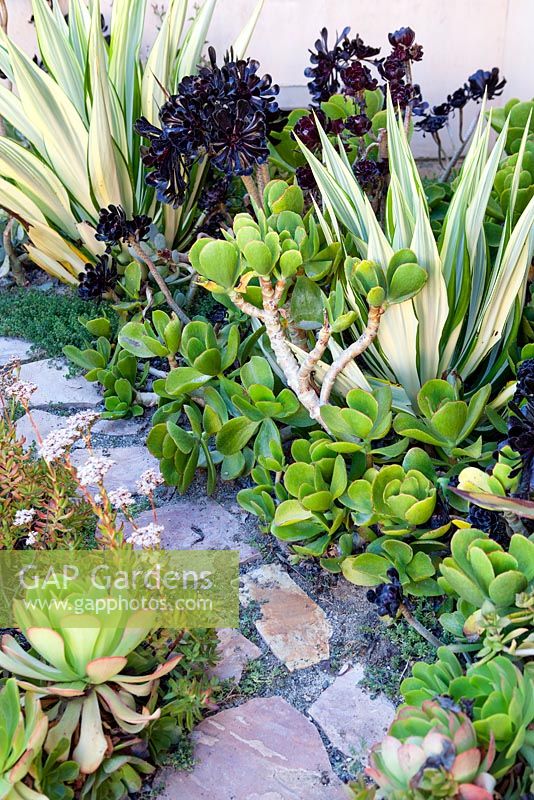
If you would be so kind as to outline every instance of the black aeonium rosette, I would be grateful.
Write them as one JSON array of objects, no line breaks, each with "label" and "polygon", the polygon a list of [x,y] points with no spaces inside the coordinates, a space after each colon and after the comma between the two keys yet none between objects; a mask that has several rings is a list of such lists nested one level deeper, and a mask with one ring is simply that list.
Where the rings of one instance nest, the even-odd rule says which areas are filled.
[{"label": "black aeonium rosette", "polygon": [[131,219],[127,219],[126,214],[122,206],[111,204],[108,208],[104,208],[100,210],[98,223],[96,229],[95,238],[99,241],[105,242],[108,247],[119,244],[121,242],[127,243],[132,238],[139,242],[147,238],[152,221],[147,215],[134,215]]},{"label": "black aeonium rosette", "polygon": [[81,278],[78,288],[78,294],[81,299],[85,300],[101,298],[105,293],[114,289],[118,279],[118,275],[114,261],[110,254],[106,253],[100,256],[96,256],[96,263],[85,263],[85,272]]},{"label": "black aeonium rosette", "polygon": [[398,573],[396,569],[392,567],[387,571],[387,575],[389,582],[381,584],[367,591],[366,596],[368,601],[376,605],[379,616],[390,616],[395,618],[404,599],[403,592]]},{"label": "black aeonium rosette", "polygon": [[234,60],[232,53],[228,53],[221,67],[217,65],[215,49],[209,47],[209,64],[200,68],[198,74],[184,78],[180,83],[175,94],[169,97],[159,112],[160,128],[141,118],[136,124],[136,131],[150,142],[142,151],[143,162],[150,170],[146,183],[155,187],[159,199],[176,207],[184,202],[189,185],[189,176],[194,165],[206,159],[226,176],[243,176],[251,174],[256,165],[265,163],[268,156],[268,137],[271,131],[280,130],[284,123],[276,98],[279,90],[269,75],[258,75],[259,63],[252,59]]}]

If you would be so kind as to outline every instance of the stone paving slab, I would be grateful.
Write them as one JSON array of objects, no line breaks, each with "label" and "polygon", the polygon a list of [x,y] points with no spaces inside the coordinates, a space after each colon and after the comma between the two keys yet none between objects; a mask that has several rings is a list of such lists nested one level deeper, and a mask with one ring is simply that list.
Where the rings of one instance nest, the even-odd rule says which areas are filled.
[{"label": "stone paving slab", "polygon": [[93,433],[109,436],[130,436],[138,434],[141,426],[145,421],[143,417],[138,418],[122,419],[100,419],[92,428]]},{"label": "stone paving slab", "polygon": [[[54,430],[58,428],[64,427],[66,419],[64,416],[52,414],[43,410],[37,409],[32,411],[32,417],[43,439]],[[26,443],[26,447],[30,447],[37,442],[36,433],[27,415],[25,415],[17,421],[16,425],[17,435],[25,437]],[[79,443],[83,444],[82,439]]]},{"label": "stone paving slab", "polygon": [[358,665],[337,678],[308,709],[308,713],[322,729],[335,747],[348,756],[364,757],[372,745],[381,740],[389,727],[395,714],[395,708],[391,701],[383,695],[374,698],[358,685],[364,674],[363,666]]},{"label": "stone paving slab", "polygon": [[21,363],[32,360],[33,356],[30,352],[32,344],[22,339],[7,337],[0,337],[0,367],[4,365],[13,357],[17,358]]},{"label": "stone paving slab", "polygon": [[[151,455],[145,446],[138,446],[109,448],[94,448],[93,453],[96,456],[106,455],[116,462],[104,478],[104,485],[108,491],[121,487],[125,487],[132,493],[136,493],[136,484],[142,472],[150,468],[155,469],[159,474],[159,461]],[[72,453],[72,462],[77,468],[86,462],[89,455],[85,450],[79,450]],[[152,512],[148,521],[152,521]]]},{"label": "stone paving slab", "polygon": [[[162,546],[167,549],[197,549],[208,550],[228,549],[239,550],[241,561],[247,560],[257,552],[245,541],[245,532],[238,518],[232,515],[222,506],[211,498],[204,496],[191,499],[185,497],[174,503],[166,505],[158,509],[158,522],[166,527],[162,537]],[[143,513],[136,518],[136,523],[140,526],[144,526],[153,520],[151,511]],[[116,453],[116,449],[112,450],[112,457]]]},{"label": "stone paving slab", "polygon": [[262,566],[243,576],[242,602],[255,601],[261,605],[261,618],[256,621],[256,628],[276,657],[280,659],[290,671],[306,668],[329,658],[329,641],[331,634],[331,628],[324,612],[289,576],[277,563]]},{"label": "stone paving slab", "polygon": [[218,652],[220,660],[214,668],[210,670],[211,675],[218,677],[220,681],[227,680],[231,680],[237,683],[240,681],[244,668],[249,661],[259,658],[262,654],[260,648],[246,638],[238,631],[234,629],[221,629],[216,633],[219,639]]},{"label": "stone paving slab", "polygon": [[57,404],[82,408],[93,408],[101,403],[102,398],[98,393],[95,385],[86,381],[82,375],[68,377],[68,369],[64,366],[58,369],[53,360],[41,360],[21,365],[20,378],[37,385],[37,390],[32,396],[30,406],[35,407],[46,406],[50,404]]},{"label": "stone paving slab", "polygon": [[223,711],[201,722],[194,732],[196,767],[189,773],[164,769],[160,775],[165,785],[160,800],[282,800],[346,800],[347,796],[342,784],[333,772],[319,734],[314,725],[280,697],[252,699],[240,706]]}]

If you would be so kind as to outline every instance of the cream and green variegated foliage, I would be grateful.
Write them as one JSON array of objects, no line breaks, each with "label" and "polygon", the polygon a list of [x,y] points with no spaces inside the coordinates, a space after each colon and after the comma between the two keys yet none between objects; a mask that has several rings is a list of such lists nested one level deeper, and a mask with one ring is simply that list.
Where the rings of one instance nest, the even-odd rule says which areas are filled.
[{"label": "cream and green variegated foliage", "polygon": [[[412,250],[429,275],[426,284],[414,298],[390,308],[384,316],[376,342],[363,356],[369,375],[401,384],[415,407],[417,392],[427,380],[441,377],[446,370],[455,370],[473,391],[494,379],[505,366],[507,348],[517,332],[529,267],[534,250],[534,198],[528,205],[516,223],[512,223],[528,129],[524,133],[511,187],[510,202],[496,257],[490,257],[484,229],[485,213],[506,141],[508,121],[491,151],[488,146],[492,121],[485,122],[483,109],[456,186],[439,241],[435,242],[421,179],[408,143],[401,117],[397,117],[388,96],[387,115],[389,163],[391,178],[383,227],[356,180],[342,146],[337,150],[320,127],[324,164],[300,143],[320,188],[325,211],[333,227],[347,229],[352,236],[360,256],[376,262],[385,270],[393,253],[403,247]],[[356,337],[365,325],[366,310],[347,273],[343,279],[348,304],[361,315],[354,331]],[[359,386],[365,377],[360,374]]]},{"label": "cream and green variegated foliage", "polygon": [[0,650],[0,667],[15,676],[19,686],[36,696],[55,698],[58,704],[53,707],[54,725],[50,730],[44,744],[46,752],[51,753],[63,738],[76,741],[71,754],[83,774],[89,774],[98,769],[108,751],[108,743],[102,718],[102,710],[111,716],[115,725],[128,734],[136,734],[160,716],[160,708],[151,713],[145,708],[138,712],[135,701],[145,697],[147,703],[158,679],[172,670],[182,658],[178,655],[161,664],[149,675],[134,675],[125,673],[129,654],[143,641],[154,626],[154,615],[144,611],[130,613],[116,612],[115,627],[103,626],[98,617],[85,614],[66,615],[51,605],[47,611],[17,603],[16,620],[33,650],[27,653],[11,635],[3,635]]},{"label": "cream and green variegated foliage", "polygon": [[[0,67],[14,84],[14,93],[0,85],[0,114],[25,139],[25,144],[0,136],[0,205],[23,222],[28,231],[30,258],[40,267],[64,281],[75,284],[86,263],[103,251],[103,244],[95,240],[93,228],[100,208],[113,204],[122,204],[128,216],[139,212],[153,217],[170,248],[184,246],[197,214],[195,207],[206,167],[202,162],[193,170],[190,195],[178,210],[157,202],[153,188],[146,186],[140,154],[141,140],[134,130],[135,120],[142,115],[156,123],[159,108],[183,77],[196,71],[217,0],[205,0],[187,29],[187,0],[171,0],[145,65],[139,60],[148,0],[114,0],[109,46],[101,29],[100,0],[69,0],[67,22],[62,15],[57,2],[51,10],[46,0],[32,0],[39,51],[47,71],[42,70],[4,33],[0,30]],[[237,56],[243,56],[264,0],[260,0],[256,10],[233,46]]]},{"label": "cream and green variegated foliage", "polygon": [[24,712],[15,678],[9,678],[0,693],[0,800],[49,800],[42,794],[38,793],[22,782],[40,752],[48,730],[48,720],[41,708],[40,702],[34,694],[27,693],[24,700]]}]

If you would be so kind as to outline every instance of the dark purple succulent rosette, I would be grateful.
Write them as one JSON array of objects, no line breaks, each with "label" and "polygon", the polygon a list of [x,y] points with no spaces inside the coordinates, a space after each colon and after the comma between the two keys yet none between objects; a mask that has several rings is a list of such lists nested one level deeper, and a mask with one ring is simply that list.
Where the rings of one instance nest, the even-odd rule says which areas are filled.
[{"label": "dark purple succulent rosette", "polygon": [[379,616],[389,616],[395,618],[404,599],[403,592],[398,573],[394,567],[388,569],[387,574],[389,582],[381,584],[367,591],[366,596],[368,601],[376,605]]},{"label": "dark purple succulent rosette", "polygon": [[138,133],[150,142],[142,151],[143,162],[149,169],[147,184],[156,187],[158,199],[177,207],[185,201],[189,187],[192,166],[203,159],[208,159],[212,167],[229,177],[251,175],[256,165],[264,164],[268,157],[268,137],[271,131],[282,130],[285,120],[279,109],[276,98],[279,88],[269,75],[258,76],[259,63],[252,59],[234,60],[231,52],[226,55],[222,66],[217,66],[216,51],[209,47],[209,65],[200,67],[197,75],[185,77],[179,84],[176,94],[169,97],[159,112],[161,128],[151,125],[144,119],[138,120],[136,128]]},{"label": "dark purple succulent rosette", "polygon": [[100,256],[96,256],[96,263],[85,263],[85,272],[81,278],[78,288],[78,294],[81,299],[87,300],[100,298],[108,291],[113,290],[118,280],[118,276],[114,260],[108,252]]},{"label": "dark purple succulent rosette", "polygon": [[118,244],[122,242],[126,243],[133,238],[139,242],[145,240],[148,236],[152,220],[147,215],[134,215],[131,219],[127,219],[126,214],[122,206],[113,204],[105,208],[101,209],[99,213],[99,219],[96,229],[95,238],[99,241],[105,242],[108,248]]}]

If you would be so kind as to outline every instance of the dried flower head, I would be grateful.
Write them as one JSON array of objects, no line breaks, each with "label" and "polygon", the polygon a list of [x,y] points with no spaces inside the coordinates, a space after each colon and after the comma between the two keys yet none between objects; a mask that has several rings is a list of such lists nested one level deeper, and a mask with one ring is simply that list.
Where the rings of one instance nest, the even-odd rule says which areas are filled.
[{"label": "dried flower head", "polygon": [[6,396],[11,399],[24,405],[26,405],[30,402],[32,394],[37,390],[37,386],[30,382],[17,379],[5,388],[5,392]]},{"label": "dried flower head", "polygon": [[84,433],[91,429],[91,428],[100,418],[100,413],[93,411],[81,411],[68,418],[66,423],[66,427],[73,432]]},{"label": "dried flower head", "polygon": [[38,451],[41,458],[50,463],[64,457],[66,453],[72,446],[79,437],[79,432],[68,427],[53,430],[43,441]]},{"label": "dried flower head", "polygon": [[125,487],[119,487],[118,489],[109,491],[108,494],[108,500],[112,506],[119,509],[128,507],[134,504],[135,501],[130,491]]},{"label": "dried flower head", "polygon": [[18,376],[20,369],[20,360],[14,356],[11,356],[3,366],[0,366],[0,394],[5,396],[8,388],[18,380]]}]

